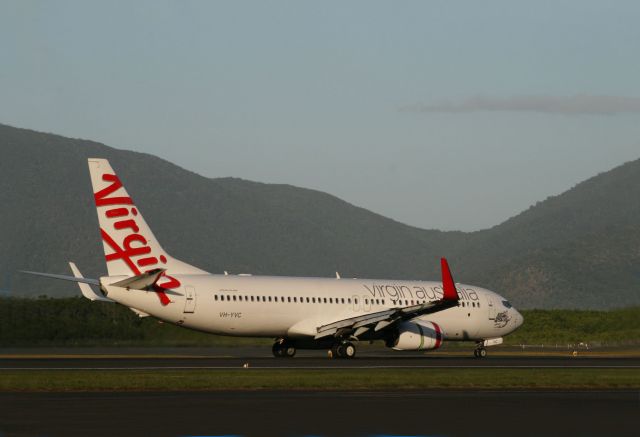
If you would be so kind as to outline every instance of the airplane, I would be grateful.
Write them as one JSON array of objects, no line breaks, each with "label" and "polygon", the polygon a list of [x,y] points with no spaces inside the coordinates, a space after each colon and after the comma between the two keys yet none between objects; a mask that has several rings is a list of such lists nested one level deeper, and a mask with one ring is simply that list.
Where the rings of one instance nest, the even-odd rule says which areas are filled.
[{"label": "airplane", "polygon": [[82,295],[93,301],[113,302],[126,306],[141,317],[152,316],[163,321],[187,328],[219,335],[274,338],[273,355],[279,358],[293,357],[299,349],[326,349],[331,358],[355,358],[357,342],[382,340],[388,348],[403,351],[424,351],[437,349],[446,341],[475,341],[474,357],[481,358],[487,356],[486,347],[501,344],[504,337],[523,325],[523,317],[503,296],[484,288],[455,283],[446,258],[441,259],[442,282],[398,280],[343,278],[337,273],[335,278],[286,277],[219,274],[212,274],[172,257],[162,248],[107,159],[89,158],[88,163],[108,274],[97,279],[84,278],[74,263],[69,263],[73,276],[34,272],[23,272],[41,276],[78,282]]}]

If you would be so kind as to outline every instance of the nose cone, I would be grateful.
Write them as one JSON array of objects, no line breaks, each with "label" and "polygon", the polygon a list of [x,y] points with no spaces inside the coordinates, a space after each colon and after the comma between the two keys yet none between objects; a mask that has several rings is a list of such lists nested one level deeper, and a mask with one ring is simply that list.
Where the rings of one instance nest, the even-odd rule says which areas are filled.
[{"label": "nose cone", "polygon": [[518,310],[513,309],[514,313],[514,318],[513,316],[514,322],[514,330],[517,329],[523,324],[524,320],[523,316],[517,311]]}]

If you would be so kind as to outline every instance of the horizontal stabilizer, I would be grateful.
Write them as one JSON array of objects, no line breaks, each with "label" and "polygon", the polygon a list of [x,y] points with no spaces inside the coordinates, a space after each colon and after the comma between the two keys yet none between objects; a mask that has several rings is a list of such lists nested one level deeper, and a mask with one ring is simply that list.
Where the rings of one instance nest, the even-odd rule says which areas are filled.
[{"label": "horizontal stabilizer", "polygon": [[29,271],[19,271],[22,273],[50,278],[70,281],[78,283],[82,283],[94,285],[101,285],[97,279],[83,278],[82,277],[78,278],[73,276],[53,274]]},{"label": "horizontal stabilizer", "polygon": [[95,292],[90,285],[101,286],[98,279],[84,278],[74,263],[70,262],[69,264],[74,275],[73,276],[27,271],[21,271],[21,273],[62,280],[78,283],[80,289],[84,297],[93,301],[97,301],[114,302],[112,300],[99,293]]},{"label": "horizontal stabilizer", "polygon": [[[78,281],[79,288],[84,297],[92,301],[114,302],[113,300],[106,297],[100,293],[93,290],[91,286],[87,283]],[[73,261],[68,263],[73,273],[76,280],[84,279],[81,273]]]},{"label": "horizontal stabilizer", "polygon": [[135,276],[119,281],[109,285],[113,286],[120,287],[128,289],[143,290],[151,289],[156,282],[157,282],[166,270],[166,269],[157,268],[159,269],[154,269]]}]

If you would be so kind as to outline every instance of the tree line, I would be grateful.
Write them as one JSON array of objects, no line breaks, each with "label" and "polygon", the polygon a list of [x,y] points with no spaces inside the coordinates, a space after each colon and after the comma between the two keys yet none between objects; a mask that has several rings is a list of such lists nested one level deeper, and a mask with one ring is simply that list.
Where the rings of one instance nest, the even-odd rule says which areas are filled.
[{"label": "tree line", "polygon": [[[6,298],[0,298],[0,347],[69,346],[194,346],[270,345],[272,339],[258,339],[226,337],[197,332],[160,321],[152,317],[140,318],[127,308],[117,304],[95,303],[80,297],[58,299],[50,298]],[[594,345],[627,345],[640,344],[640,307],[605,311],[563,310],[523,310],[525,323],[519,330],[505,338],[506,344],[574,344],[582,342]]]}]

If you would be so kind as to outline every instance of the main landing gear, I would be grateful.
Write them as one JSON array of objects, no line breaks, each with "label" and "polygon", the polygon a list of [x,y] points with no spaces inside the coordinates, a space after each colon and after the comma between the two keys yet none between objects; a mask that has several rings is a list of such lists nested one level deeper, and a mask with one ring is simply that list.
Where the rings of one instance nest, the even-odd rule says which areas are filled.
[{"label": "main landing gear", "polygon": [[477,358],[484,358],[487,356],[487,352],[485,347],[484,346],[484,342],[480,342],[476,343],[476,348],[474,351],[474,356]]},{"label": "main landing gear", "polygon": [[347,341],[334,344],[328,353],[330,358],[338,358],[347,359],[354,358],[356,354],[356,348],[354,344]]},{"label": "main landing gear", "polygon": [[284,339],[277,339],[272,348],[272,352],[275,358],[290,358],[294,357],[296,353],[296,349],[294,345]]}]

